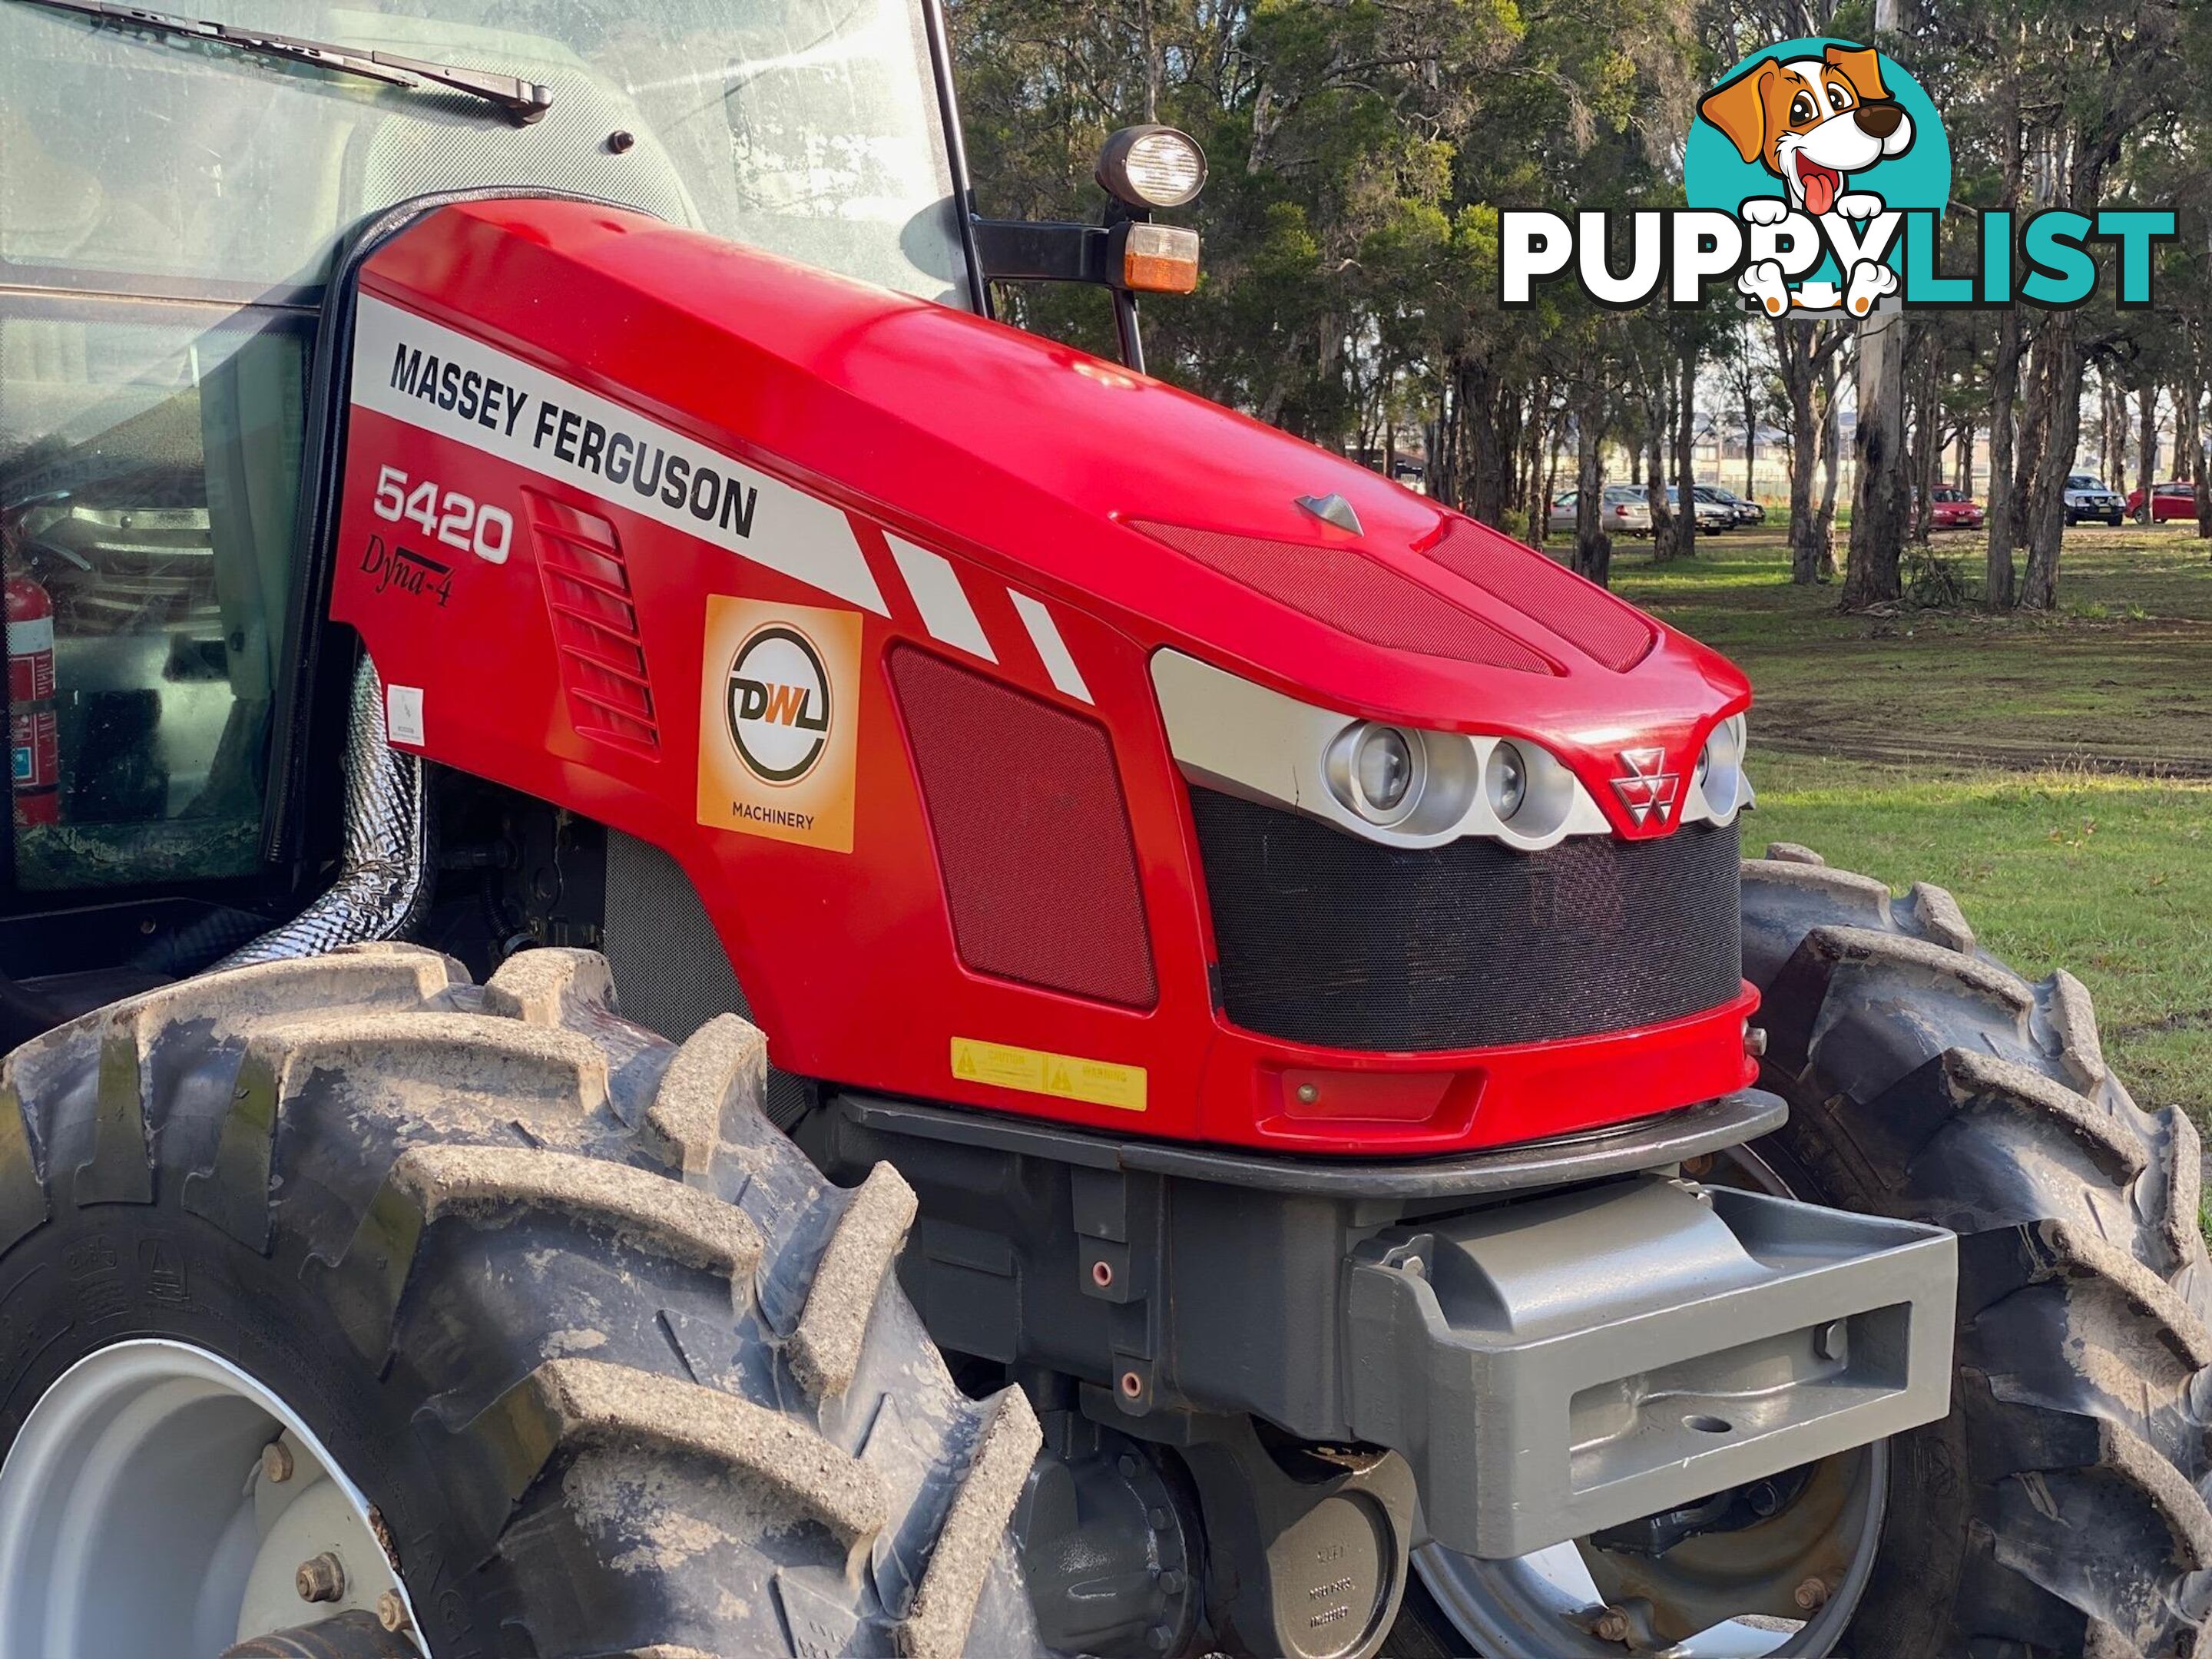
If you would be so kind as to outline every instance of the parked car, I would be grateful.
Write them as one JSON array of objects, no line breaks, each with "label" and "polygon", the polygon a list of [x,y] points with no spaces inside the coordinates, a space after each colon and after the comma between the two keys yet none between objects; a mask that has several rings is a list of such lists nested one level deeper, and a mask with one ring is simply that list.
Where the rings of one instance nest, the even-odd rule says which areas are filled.
[{"label": "parked car", "polygon": [[[2151,521],[2156,523],[2178,519],[2193,520],[2198,515],[2194,485],[2185,481],[2165,481],[2153,484]],[[2130,515],[2139,519],[2142,516],[2144,490],[2139,486],[2129,495],[2126,505]]]},{"label": "parked car", "polygon": [[[1701,489],[1692,492],[1692,508],[1699,532],[1719,533],[1732,528],[1735,522],[1734,509],[1724,502],[1707,497]],[[1670,486],[1665,492],[1670,510],[1680,511],[1679,490]]]},{"label": "parked car", "polygon": [[1765,509],[1761,503],[1737,495],[1720,485],[1702,484],[1696,486],[1696,494],[1701,501],[1714,501],[1729,507],[1736,525],[1760,525],[1765,520]]},{"label": "parked car", "polygon": [[2101,520],[2112,526],[2122,524],[2126,508],[2122,497],[2094,475],[2078,472],[2069,475],[2063,497],[2066,524],[2072,526],[2084,520]]},{"label": "parked car", "polygon": [[[1641,538],[1650,535],[1651,519],[1644,492],[1632,485],[1605,486],[1601,499],[1600,525],[1607,532]],[[1579,491],[1570,491],[1553,501],[1548,521],[1551,531],[1573,532],[1576,528]]]},{"label": "parked car", "polygon": [[1966,491],[1951,486],[1938,486],[1931,491],[1930,524],[1934,529],[1978,529],[1985,523],[1985,509]]}]

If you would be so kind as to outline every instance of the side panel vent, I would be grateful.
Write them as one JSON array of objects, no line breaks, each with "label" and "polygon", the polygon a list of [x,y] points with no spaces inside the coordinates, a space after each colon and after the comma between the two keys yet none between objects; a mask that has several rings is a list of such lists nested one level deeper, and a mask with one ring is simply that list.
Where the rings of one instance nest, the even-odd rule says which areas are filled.
[{"label": "side panel vent", "polygon": [[1440,565],[1545,626],[1610,669],[1626,672],[1649,654],[1659,636],[1650,621],[1630,605],[1534,550],[1466,520],[1454,519],[1429,554]]},{"label": "side panel vent", "polygon": [[623,552],[611,522],[527,488],[524,490],[572,723],[579,734],[657,754],[660,739],[651,687]]},{"label": "side panel vent", "polygon": [[915,648],[901,647],[890,653],[890,668],[907,740],[916,767],[961,959],[974,970],[1079,996],[1143,1008],[1158,1000],[1155,972],[1133,844],[1112,746],[1103,726]]},{"label": "side panel vent", "polygon": [[1384,647],[1534,673],[1553,673],[1553,665],[1530,646],[1365,556],[1352,550],[1195,529],[1152,522],[1133,521],[1133,526],[1202,564],[1355,638]]}]

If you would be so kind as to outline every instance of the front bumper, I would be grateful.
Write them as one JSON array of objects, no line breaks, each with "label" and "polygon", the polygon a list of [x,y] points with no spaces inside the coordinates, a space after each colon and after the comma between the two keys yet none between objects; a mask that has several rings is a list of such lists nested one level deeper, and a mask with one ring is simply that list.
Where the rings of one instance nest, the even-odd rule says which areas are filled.
[{"label": "front bumper", "polygon": [[1513,1557],[1706,1496],[1938,1419],[1948,1411],[1956,1276],[1955,1238],[1943,1230],[1648,1176],[1376,1235],[1348,1263],[1345,1364],[1352,1425],[1358,1438],[1399,1450],[1413,1465],[1430,1534],[1449,1548],[1486,1558]]}]

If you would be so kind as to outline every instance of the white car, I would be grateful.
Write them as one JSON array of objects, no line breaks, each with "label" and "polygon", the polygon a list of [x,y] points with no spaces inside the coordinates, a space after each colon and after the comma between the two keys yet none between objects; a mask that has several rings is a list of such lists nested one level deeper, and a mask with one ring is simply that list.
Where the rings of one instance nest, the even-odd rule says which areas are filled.
[{"label": "white car", "polygon": [[2106,487],[2095,475],[2076,472],[2069,476],[2063,495],[2065,521],[2069,526],[2086,520],[2100,520],[2115,527],[2123,522],[2126,505],[2120,495]]},{"label": "white car", "polygon": [[[1645,538],[1651,532],[1651,516],[1644,492],[1631,485],[1606,486],[1602,491],[1600,511],[1600,527],[1609,533]],[[1571,491],[1553,501],[1548,521],[1550,531],[1573,532],[1577,526],[1579,491]]]}]

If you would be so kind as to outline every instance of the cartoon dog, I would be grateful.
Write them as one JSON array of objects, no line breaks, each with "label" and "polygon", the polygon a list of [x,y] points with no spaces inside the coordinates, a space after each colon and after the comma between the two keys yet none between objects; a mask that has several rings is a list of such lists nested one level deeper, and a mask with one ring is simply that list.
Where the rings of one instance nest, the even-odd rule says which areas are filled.
[{"label": "cartoon dog", "polygon": [[[1864,220],[1883,210],[1881,196],[1845,189],[1849,176],[1910,148],[1914,125],[1882,83],[1878,53],[1869,49],[1829,45],[1819,58],[1761,59],[1705,96],[1699,106],[1702,115],[1733,143],[1743,161],[1758,162],[1784,183],[1784,199],[1750,198],[1743,204],[1743,217],[1753,223],[1778,223],[1789,210]],[[1777,262],[1768,259],[1747,269],[1737,286],[1777,315],[1790,302],[1809,308],[1831,308],[1839,301],[1855,314],[1865,315],[1879,296],[1897,288],[1896,272],[1876,260],[1855,264],[1839,296],[1832,283],[1809,283],[1791,294]]]}]

